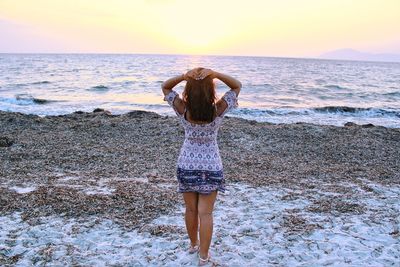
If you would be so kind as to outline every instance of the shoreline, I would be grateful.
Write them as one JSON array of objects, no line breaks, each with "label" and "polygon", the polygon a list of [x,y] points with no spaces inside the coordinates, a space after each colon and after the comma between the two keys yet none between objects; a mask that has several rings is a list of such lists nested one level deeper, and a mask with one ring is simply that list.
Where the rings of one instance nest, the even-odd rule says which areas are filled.
[{"label": "shoreline", "polygon": [[[40,115],[36,114],[26,113],[15,111],[6,111],[0,110],[1,113],[11,113],[23,115],[26,115],[30,117],[37,117],[41,118],[52,117],[61,117],[70,116],[74,114],[81,114],[86,115],[94,113],[103,113],[108,116],[111,117],[125,116],[131,113],[149,113],[164,117],[175,117],[175,114],[169,115],[161,114],[153,111],[139,110],[133,110],[123,113],[112,113],[111,111],[101,108],[95,108],[91,111],[85,111],[79,110],[72,112],[64,114],[54,115]],[[248,121],[253,122],[274,125],[288,125],[299,124],[321,126],[346,127],[355,126],[359,126],[364,128],[377,127],[382,127],[390,129],[396,129],[400,130],[400,127],[390,127],[382,125],[376,125],[372,123],[366,123],[362,124],[349,121],[345,122],[343,125],[327,124],[321,124],[306,122],[278,122],[280,123],[273,122],[253,120],[251,119],[233,116],[227,115],[225,117]],[[341,106],[335,107],[331,106],[321,107],[321,108],[317,107],[313,109],[328,109],[330,108],[345,109],[348,108],[355,109],[357,108]],[[34,101],[49,101],[47,100],[34,98]]]}]

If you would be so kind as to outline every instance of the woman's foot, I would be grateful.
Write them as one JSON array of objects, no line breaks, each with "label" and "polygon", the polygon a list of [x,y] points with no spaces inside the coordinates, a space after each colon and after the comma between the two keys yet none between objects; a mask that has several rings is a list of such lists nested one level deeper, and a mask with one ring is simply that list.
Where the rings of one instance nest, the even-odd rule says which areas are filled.
[{"label": "woman's foot", "polygon": [[201,266],[203,266],[209,263],[210,261],[210,255],[208,254],[209,255],[205,258],[202,258],[199,253],[199,261],[198,265]]},{"label": "woman's foot", "polygon": [[199,251],[199,242],[197,242],[196,245],[191,245],[188,251],[191,255],[192,254],[195,253]]}]

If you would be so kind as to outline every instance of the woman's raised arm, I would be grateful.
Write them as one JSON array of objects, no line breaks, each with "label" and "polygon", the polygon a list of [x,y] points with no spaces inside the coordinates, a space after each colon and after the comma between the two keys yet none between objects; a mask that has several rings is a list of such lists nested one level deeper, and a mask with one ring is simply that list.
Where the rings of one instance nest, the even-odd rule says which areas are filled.
[{"label": "woman's raised arm", "polygon": [[164,95],[167,95],[176,85],[185,80],[185,74],[181,74],[181,75],[176,76],[169,79],[163,82],[161,86],[162,90]]},{"label": "woman's raised arm", "polygon": [[240,81],[226,74],[221,73],[213,71],[215,72],[214,77],[222,81],[223,82],[235,92],[237,96],[238,96],[241,89],[242,85]]},{"label": "woman's raised arm", "polygon": [[204,78],[210,75],[211,75],[212,78],[216,78],[220,80],[226,84],[227,86],[231,88],[231,90],[235,92],[236,94],[236,96],[238,96],[242,86],[241,82],[234,78],[228,75],[214,71],[210,69],[201,69],[199,75],[200,78]]}]

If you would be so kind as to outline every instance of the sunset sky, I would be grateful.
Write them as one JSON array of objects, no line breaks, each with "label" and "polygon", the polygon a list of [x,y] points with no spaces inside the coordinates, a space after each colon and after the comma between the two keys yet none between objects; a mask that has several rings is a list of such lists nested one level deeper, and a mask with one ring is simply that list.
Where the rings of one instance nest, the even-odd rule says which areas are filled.
[{"label": "sunset sky", "polygon": [[242,55],[312,57],[327,51],[343,48],[350,48],[373,53],[400,53],[400,0],[323,0],[248,0],[244,1],[212,0],[195,1],[189,0],[95,0],[0,0],[0,52],[75,52],[181,54]]}]

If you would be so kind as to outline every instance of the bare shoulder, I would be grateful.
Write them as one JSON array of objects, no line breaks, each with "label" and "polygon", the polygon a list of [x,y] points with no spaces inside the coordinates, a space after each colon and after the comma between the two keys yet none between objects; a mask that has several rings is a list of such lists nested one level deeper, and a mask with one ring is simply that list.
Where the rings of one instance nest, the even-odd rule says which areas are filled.
[{"label": "bare shoulder", "polygon": [[[217,114],[218,116],[222,115],[227,108],[228,108],[228,104],[224,98],[222,97],[216,102]],[[226,93],[230,92],[234,92],[236,97],[238,97],[240,91],[240,87],[238,88],[232,89]]]}]

